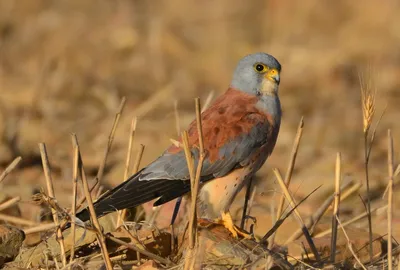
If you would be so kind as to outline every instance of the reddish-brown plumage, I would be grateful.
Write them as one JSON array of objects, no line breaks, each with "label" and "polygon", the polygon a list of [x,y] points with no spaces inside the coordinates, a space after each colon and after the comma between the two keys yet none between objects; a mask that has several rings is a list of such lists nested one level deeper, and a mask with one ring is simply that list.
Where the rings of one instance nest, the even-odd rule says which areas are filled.
[{"label": "reddish-brown plumage", "polygon": [[[204,146],[211,163],[219,158],[219,149],[229,141],[242,134],[246,134],[258,123],[269,122],[271,135],[274,129],[275,124],[272,116],[258,109],[256,106],[258,99],[257,97],[232,88],[229,88],[225,94],[221,96],[214,102],[212,106],[202,113],[202,123]],[[196,121],[193,121],[190,125],[188,130],[189,138],[189,145],[192,147],[199,147],[199,142]],[[179,147],[172,145],[167,151],[171,153],[176,153],[183,150]],[[252,117],[244,117],[250,114],[252,114]],[[274,144],[273,142],[272,149]]]}]

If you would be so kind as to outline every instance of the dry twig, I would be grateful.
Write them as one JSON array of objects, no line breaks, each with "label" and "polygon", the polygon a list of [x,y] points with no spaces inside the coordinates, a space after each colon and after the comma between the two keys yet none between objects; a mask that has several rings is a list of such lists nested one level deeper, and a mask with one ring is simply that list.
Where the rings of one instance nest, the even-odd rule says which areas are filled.
[{"label": "dry twig", "polygon": [[[359,220],[368,216],[368,212],[364,212],[364,213],[358,215],[343,223],[342,226],[345,227]],[[318,238],[319,238],[330,234],[332,231],[331,229],[327,229],[327,230],[320,232],[313,237]],[[372,209],[371,212],[372,213],[379,211],[384,211],[388,207],[387,205],[382,207]]]},{"label": "dry twig", "polygon": [[[130,164],[132,152],[132,149],[134,137],[136,130],[137,121],[137,117],[134,117],[131,122],[128,144],[128,148],[126,160],[125,164],[124,179],[123,181],[126,181],[128,179],[130,170]],[[127,210],[126,209],[119,211],[117,226],[118,228],[125,219],[127,211]]]},{"label": "dry twig", "polygon": [[[78,148],[73,142],[73,175],[72,179],[73,193],[72,199],[71,214],[72,218],[70,219],[72,220],[71,225],[71,232],[72,244],[70,258],[70,263],[72,263],[74,259],[75,245],[75,236],[76,226],[75,222],[76,212],[76,206],[78,178],[79,155]],[[73,140],[76,135],[72,135]]]},{"label": "dry twig", "polygon": [[114,120],[113,124],[108,140],[107,146],[104,152],[104,156],[102,161],[99,167],[98,172],[96,177],[98,182],[100,182],[103,176],[105,168],[105,166],[108,156],[110,150],[112,145],[115,134],[116,129],[118,125],[122,112],[126,102],[126,97],[123,97],[122,99]]},{"label": "dry twig", "polygon": [[362,108],[363,122],[364,144],[364,166],[366,183],[367,191],[367,205],[368,217],[369,239],[369,250],[370,260],[372,261],[373,254],[373,250],[372,235],[373,235],[372,228],[371,203],[370,193],[369,174],[369,159],[372,147],[373,140],[375,131],[372,138],[370,142],[368,142],[368,136],[370,127],[372,123],[373,118],[375,111],[375,95],[376,91],[371,90],[372,86],[370,81],[364,85],[363,79],[360,74],[360,82],[361,98]]},{"label": "dry twig", "polygon": [[16,197],[15,197],[11,199],[7,200],[7,201],[0,204],[0,211],[2,211],[12,206],[17,203],[22,199],[20,198],[22,197],[18,196]]},{"label": "dry twig", "polygon": [[57,227],[55,223],[48,223],[46,224],[41,224],[37,226],[31,227],[23,230],[26,235],[35,233],[40,232],[51,230]]},{"label": "dry twig", "polygon": [[0,176],[0,183],[4,180],[11,171],[15,169],[15,168],[19,163],[22,159],[20,156],[16,158],[7,166],[7,167],[2,173]]},{"label": "dry twig", "polygon": [[[295,163],[302,135],[304,126],[304,119],[305,118],[301,117],[297,130],[297,131],[292,149],[291,156],[286,173],[284,182],[286,187],[288,188],[290,184],[291,179]],[[281,217],[285,200],[285,195],[286,194],[282,193],[278,206],[278,208],[276,218],[278,221]],[[275,236],[275,232],[271,237],[270,242],[269,240],[268,248],[270,249],[273,247],[274,243]]]},{"label": "dry twig", "polygon": [[202,106],[201,112],[204,112],[209,106],[210,105],[215,93],[214,94],[214,90],[211,90],[207,96],[207,97],[204,103],[204,106]]},{"label": "dry twig", "polygon": [[339,225],[341,228],[345,236],[347,241],[348,247],[353,256],[364,270],[367,270],[365,266],[363,265],[361,261],[358,257],[353,248],[349,238],[345,230],[338,217],[336,217],[337,220]]},{"label": "dry twig", "polygon": [[125,242],[108,234],[104,236],[105,237],[116,243],[127,247],[128,248],[138,252],[146,256],[151,259],[158,261],[161,263],[167,265],[165,266],[170,266],[175,265],[169,260],[164,258],[150,252],[144,249],[141,249],[137,247],[136,246]]},{"label": "dry twig", "polygon": [[80,154],[78,140],[75,134],[73,137],[74,148],[75,146],[78,150],[78,160],[80,176],[82,181],[83,188],[88,206],[91,219],[96,231],[96,234],[99,245],[102,252],[103,257],[107,270],[111,270],[113,269],[111,260],[110,260],[107,248],[102,230],[97,218],[94,207],[89,188],[84,169],[82,160]]},{"label": "dry twig", "polygon": [[330,259],[333,264],[335,263],[336,252],[337,232],[337,225],[338,225],[336,217],[340,216],[339,215],[340,195],[341,168],[341,154],[337,152],[335,171],[335,188],[334,203],[334,207],[332,219],[332,227],[331,248],[331,255]]},{"label": "dry twig", "polygon": [[393,262],[392,251],[393,250],[392,243],[392,230],[393,208],[393,175],[394,171],[393,166],[394,168],[393,155],[393,140],[390,128],[388,131],[388,171],[389,179],[388,202],[387,216],[388,234],[387,241],[388,248],[387,253],[388,251],[387,257],[388,255],[388,270],[392,270],[393,266]]},{"label": "dry twig", "polygon": [[[300,214],[296,208],[294,212],[297,219],[305,237],[310,247],[310,248],[314,255],[318,263],[320,263],[321,259],[317,250],[314,243],[313,244],[312,238]],[[276,168],[273,170],[280,186],[282,190],[290,204],[291,208],[295,208],[296,203],[293,198],[286,186],[278,169]]]},{"label": "dry twig", "polygon": [[178,100],[174,100],[174,112],[175,124],[176,130],[178,137],[181,133],[180,118],[179,114],[178,101]]},{"label": "dry twig", "polygon": [[6,221],[12,223],[21,225],[26,226],[37,226],[40,224],[33,221],[17,217],[4,214],[0,213],[0,220]]},{"label": "dry twig", "polygon": [[201,172],[205,156],[202,127],[201,116],[201,110],[200,99],[196,97],[195,101],[196,115],[197,128],[199,143],[199,154],[197,167],[195,175],[194,172],[194,161],[192,156],[188,139],[188,135],[186,131],[183,137],[184,143],[185,153],[187,160],[189,170],[190,174],[191,188],[191,208],[189,223],[189,253],[187,256],[187,260],[185,260],[185,269],[192,269],[194,262],[194,249],[196,245],[197,236],[197,216],[196,212],[197,198],[201,176]]},{"label": "dry twig", "polygon": [[[307,220],[306,223],[307,228],[311,231],[313,231],[315,227],[324,214],[332,203],[334,199],[334,194],[333,194],[327,198],[315,212],[310,219]],[[297,239],[301,236],[303,232],[302,231],[300,227],[299,229],[294,232],[285,242],[284,245],[286,245],[291,242],[292,242]],[[348,182],[341,187],[341,190],[345,190],[351,183],[352,182]],[[327,231],[331,232],[331,229],[327,230]]]},{"label": "dry twig", "polygon": [[138,172],[140,167],[140,165],[143,155],[145,148],[146,147],[142,144],[140,144],[140,147],[135,158],[135,163],[134,161],[133,167],[132,174],[134,174]]},{"label": "dry twig", "polygon": [[[145,147],[142,143],[135,159],[135,162],[133,166],[132,175],[136,174],[139,170],[141,160],[144,152]],[[127,213],[127,209],[124,209],[119,217],[121,220],[122,223],[126,218]]]},{"label": "dry twig", "polygon": [[[48,194],[49,197],[55,199],[55,195],[53,186],[48,157],[45,144],[40,142],[39,147],[41,155],[43,168],[45,176]],[[53,208],[51,209],[54,222],[58,227],[57,228],[57,241],[59,242],[61,253],[61,257],[63,266],[67,265],[66,264],[66,256],[65,251],[64,240],[61,229],[59,226],[60,225],[58,216],[57,211]]]},{"label": "dry twig", "polygon": [[196,174],[194,179],[191,179],[192,190],[191,217],[189,224],[189,235],[193,235],[190,242],[190,248],[193,249],[195,245],[197,229],[197,220],[196,207],[198,191],[200,182],[201,174],[202,167],[205,156],[202,127],[201,114],[201,110],[200,99],[196,97],[195,102],[197,127],[199,142],[199,160],[197,166]]}]

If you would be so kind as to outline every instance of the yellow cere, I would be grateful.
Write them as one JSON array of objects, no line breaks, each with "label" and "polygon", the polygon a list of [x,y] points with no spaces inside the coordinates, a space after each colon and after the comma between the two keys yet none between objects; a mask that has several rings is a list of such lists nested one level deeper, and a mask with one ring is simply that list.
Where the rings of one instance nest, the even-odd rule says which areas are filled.
[{"label": "yellow cere", "polygon": [[268,73],[269,73],[269,76],[274,76],[278,74],[278,71],[275,69],[270,69]]}]

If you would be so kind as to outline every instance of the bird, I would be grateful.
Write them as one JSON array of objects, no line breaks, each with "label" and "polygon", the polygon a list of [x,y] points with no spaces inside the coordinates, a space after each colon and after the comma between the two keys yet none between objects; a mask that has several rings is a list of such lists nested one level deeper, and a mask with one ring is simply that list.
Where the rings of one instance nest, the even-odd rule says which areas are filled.
[{"label": "bird", "polygon": [[[271,154],[275,146],[280,128],[282,111],[278,93],[280,81],[281,65],[275,57],[267,53],[257,52],[246,56],[239,60],[230,83],[228,90],[214,101],[201,115],[204,150],[206,154],[200,174],[200,184],[197,202],[197,214],[200,218],[217,220],[222,224],[236,237],[242,236],[248,238],[249,234],[237,227],[234,223],[229,209],[239,191],[262,166]],[[127,208],[132,208],[155,199],[154,206],[158,206],[185,195],[191,192],[190,176],[183,148],[175,143],[170,146],[155,160],[122,183],[100,197],[94,204],[96,215],[100,217],[108,213]],[[187,128],[189,145],[196,166],[199,160],[199,140],[196,119]],[[75,216],[82,221],[86,221],[91,218],[87,207]],[[178,141],[182,142],[182,137]]]}]

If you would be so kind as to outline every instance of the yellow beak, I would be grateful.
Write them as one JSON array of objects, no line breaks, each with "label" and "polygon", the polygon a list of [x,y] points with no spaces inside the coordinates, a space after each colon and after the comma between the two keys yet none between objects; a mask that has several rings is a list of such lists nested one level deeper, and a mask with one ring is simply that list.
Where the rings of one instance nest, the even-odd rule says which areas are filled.
[{"label": "yellow beak", "polygon": [[265,74],[265,78],[275,83],[279,84],[280,82],[280,76],[278,72],[274,71],[269,71]]}]

